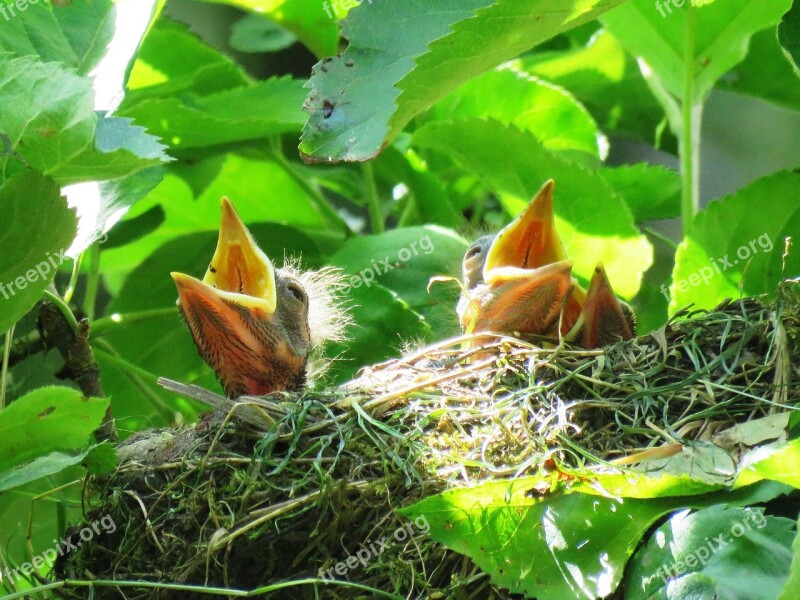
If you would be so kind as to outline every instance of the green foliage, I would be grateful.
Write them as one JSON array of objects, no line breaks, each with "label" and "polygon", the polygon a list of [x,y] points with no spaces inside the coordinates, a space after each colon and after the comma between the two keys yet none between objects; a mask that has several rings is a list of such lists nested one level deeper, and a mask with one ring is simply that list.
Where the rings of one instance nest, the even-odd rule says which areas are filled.
[{"label": "green foliage", "polygon": [[[462,254],[480,230],[495,231],[518,214],[547,178],[554,178],[557,226],[582,286],[601,260],[617,293],[635,305],[643,335],[689,304],[709,309],[726,298],[774,293],[777,281],[800,275],[800,175],[792,170],[768,174],[701,209],[699,136],[706,99],[714,89],[750,96],[795,112],[800,110],[798,3],[787,0],[723,0],[683,3],[647,0],[438,0],[429,2],[304,0],[205,0],[196,4],[199,13],[218,3],[242,13],[217,24],[223,38],[207,41],[154,8],[142,44],[129,44],[123,98],[114,112],[98,112],[90,74],[107,55],[120,5],[108,0],[41,1],[0,22],[0,314],[0,330],[23,347],[37,336],[30,311],[46,292],[61,296],[78,317],[87,316],[102,383],[122,434],[196,419],[201,407],[166,392],[157,383],[159,376],[218,389],[178,314],[171,270],[202,276],[218,236],[220,196],[229,196],[261,246],[279,267],[290,256],[304,269],[337,266],[345,276],[343,295],[352,317],[347,340],[326,346],[331,368],[311,385],[335,385],[411,346],[455,335],[458,285],[431,278],[459,277]],[[713,468],[716,457],[700,444],[666,467],[684,476],[602,478],[568,489],[549,480],[521,479],[512,486],[494,484],[428,498],[407,512],[429,517],[433,538],[469,556],[500,585],[539,598],[597,597],[615,592],[626,568],[625,597],[679,598],[691,593],[773,598],[788,572],[793,529],[787,520],[756,508],[734,508],[769,502],[800,483],[797,441],[755,455],[733,485]],[[28,499],[115,464],[112,446],[90,440],[109,401],[83,398],[71,388],[53,387],[59,359],[35,355],[1,370],[0,461],[0,518],[16,536],[33,508]],[[767,525],[740,537],[700,567],[665,585],[651,567],[673,562],[747,514],[761,514]],[[63,530],[71,496],[54,490],[51,509],[31,533],[37,551]],[[678,156],[681,171],[619,159],[621,137]],[[652,221],[680,217],[684,223],[679,239],[665,242]],[[674,515],[648,536],[658,519],[687,507],[701,511]],[[9,544],[15,559],[24,556],[24,535]],[[57,265],[60,253],[70,247],[77,263]],[[224,48],[230,47],[251,54],[238,62]],[[773,570],[764,558],[768,549],[781,559]],[[742,577],[744,556],[758,577]],[[797,580],[798,545],[795,539],[792,575]]]},{"label": "green foliage", "polygon": [[793,2],[792,6],[784,16],[778,28],[778,38],[787,58],[796,72],[800,73],[800,4]]},{"label": "green foliage", "polygon": [[622,576],[625,563],[635,548],[637,542],[655,520],[675,507],[682,505],[682,501],[653,502],[634,500],[621,501],[609,498],[575,494],[559,495],[544,502],[530,482],[493,484],[473,489],[455,490],[422,501],[403,513],[410,517],[425,516],[431,525],[430,535],[452,548],[468,555],[498,583],[514,592],[547,600],[604,597],[614,590]]},{"label": "green foliage", "polygon": [[[696,217],[691,233],[678,249],[671,291],[672,302],[670,307],[673,311],[692,303],[702,308],[712,308],[716,300],[727,297],[752,296],[774,292],[774,282],[782,276],[800,272],[800,254],[794,252],[783,258],[785,238],[800,239],[800,174],[787,172],[782,172],[757,181],[733,195],[712,203]],[[752,209],[763,198],[771,198],[771,211],[761,211]]]},{"label": "green foliage", "polygon": [[[43,291],[54,278],[62,259],[60,253],[65,253],[76,233],[77,223],[74,212],[68,209],[60,195],[58,186],[53,181],[34,172],[23,172],[9,179],[0,190],[0,205],[5,213],[4,225],[0,238],[4,250],[0,256],[0,281],[3,285],[2,294],[3,309],[0,315],[0,330],[5,330],[13,326],[41,297]],[[14,241],[24,239],[25,245]]]},{"label": "green foliage", "polygon": [[[435,11],[426,3],[397,4],[386,2],[360,7],[352,12],[342,28],[342,35],[350,41],[347,50],[335,58],[318,64],[308,84],[311,90],[307,104],[310,117],[304,129],[300,149],[311,160],[364,160],[374,157],[386,143],[391,142],[412,118],[461,83],[561,32],[576,26],[619,4],[621,0],[592,0],[579,5],[567,0],[538,0],[534,2],[519,0],[449,0],[438,4]],[[401,29],[407,34],[402,37],[395,35]]]},{"label": "green foliage", "polygon": [[786,579],[791,555],[789,548],[795,536],[793,521],[782,517],[765,516],[762,509],[745,509],[721,505],[707,508],[694,513],[682,512],[673,516],[656,530],[647,543],[632,559],[626,587],[630,599],[662,598],[668,600],[676,600],[689,597],[706,598],[723,598],[774,599]]},{"label": "green foliage", "polygon": [[[705,98],[718,79],[746,57],[749,40],[753,33],[777,23],[790,4],[791,0],[731,0],[724,2],[713,2],[701,9],[681,10],[666,1],[664,10],[655,10],[651,0],[632,0],[601,18],[602,22],[627,50],[643,58],[658,76],[661,83],[668,92],[689,102],[695,103]],[[684,97],[688,80],[691,94]],[[686,37],[687,30],[691,32],[691,37]]]},{"label": "green foliage", "polygon": [[[4,442],[0,450],[0,472],[25,465],[28,470],[27,475],[31,481],[33,470],[40,476],[54,471],[45,472],[50,463],[67,460],[62,452],[79,451],[86,447],[92,434],[102,421],[108,404],[108,400],[83,398],[77,390],[61,387],[46,387],[33,391],[19,399],[3,411],[3,419],[0,425],[0,433]],[[35,467],[27,463],[44,456],[47,461],[39,461]],[[3,479],[8,486],[7,474]]]}]

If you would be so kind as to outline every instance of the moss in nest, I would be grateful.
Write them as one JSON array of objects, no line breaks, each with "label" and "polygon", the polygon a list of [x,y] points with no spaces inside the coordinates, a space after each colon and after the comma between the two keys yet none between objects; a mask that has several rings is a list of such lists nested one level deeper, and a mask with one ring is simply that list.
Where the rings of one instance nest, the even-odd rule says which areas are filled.
[{"label": "moss in nest", "polygon": [[[473,336],[469,351],[462,350],[464,338],[445,341],[367,370],[358,379],[334,392],[230,401],[201,390],[172,383],[170,388],[222,408],[189,430],[143,433],[121,447],[122,463],[113,475],[91,482],[100,502],[87,516],[88,521],[110,514],[119,528],[72,553],[58,566],[60,577],[143,580],[246,589],[294,581],[273,595],[279,598],[374,598],[383,592],[405,597],[460,598],[512,598],[494,586],[469,560],[429,540],[420,524],[408,538],[369,552],[369,558],[336,571],[339,564],[409,524],[394,511],[445,488],[533,474],[556,468],[608,468],[610,460],[633,466],[661,446],[715,443],[736,462],[736,448],[723,446],[718,433],[740,423],[794,408],[800,398],[800,296],[797,282],[785,284],[770,307],[753,300],[729,302],[712,311],[685,311],[657,332],[603,350],[586,351],[493,335]],[[123,588],[125,598],[192,598],[195,591]],[[304,582],[327,573],[361,588],[326,582]],[[118,589],[106,586],[95,588],[97,598],[123,598]]]}]

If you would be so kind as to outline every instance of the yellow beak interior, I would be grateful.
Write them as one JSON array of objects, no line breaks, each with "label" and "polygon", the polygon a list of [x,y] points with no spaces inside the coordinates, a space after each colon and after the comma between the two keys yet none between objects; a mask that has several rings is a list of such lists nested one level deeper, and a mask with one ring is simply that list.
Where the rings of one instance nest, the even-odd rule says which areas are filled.
[{"label": "yellow beak interior", "polygon": [[520,215],[498,233],[489,249],[484,267],[484,278],[488,280],[490,271],[498,268],[511,267],[522,269],[534,269],[550,264],[567,260],[566,252],[555,228],[553,206],[554,180],[548,180]]},{"label": "yellow beak interior", "polygon": [[221,202],[221,222],[217,246],[209,267],[202,280],[191,284],[190,277],[175,273],[172,278],[183,283],[183,289],[191,290],[195,293],[211,294],[249,308],[258,309],[269,315],[275,313],[277,302],[276,282],[274,266],[264,252],[260,250],[228,199],[224,197]]}]

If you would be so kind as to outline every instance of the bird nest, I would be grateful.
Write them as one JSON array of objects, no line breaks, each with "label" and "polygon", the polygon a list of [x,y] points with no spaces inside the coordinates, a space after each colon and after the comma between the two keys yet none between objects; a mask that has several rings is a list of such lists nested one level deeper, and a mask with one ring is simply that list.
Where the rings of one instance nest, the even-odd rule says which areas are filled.
[{"label": "bird nest", "polygon": [[[358,379],[336,390],[240,399],[237,404],[198,388],[165,382],[166,387],[217,407],[192,428],[139,433],[120,447],[120,465],[114,473],[92,480],[86,489],[99,500],[85,517],[90,522],[109,514],[118,528],[67,555],[57,566],[60,577],[97,579],[96,598],[195,598],[191,584],[226,590],[256,589],[275,598],[510,598],[468,559],[427,538],[425,524],[402,519],[395,510],[444,489],[556,470],[628,468],[643,470],[682,468],[676,458],[700,444],[713,445],[735,465],[742,438],[734,434],[748,421],[785,415],[800,399],[800,283],[785,282],[770,306],[753,299],[725,303],[711,311],[683,311],[657,332],[601,350],[586,351],[491,334],[471,337],[448,340],[365,370]],[[719,468],[691,475],[724,480],[731,474]],[[84,598],[87,592],[76,588],[65,594]]]}]

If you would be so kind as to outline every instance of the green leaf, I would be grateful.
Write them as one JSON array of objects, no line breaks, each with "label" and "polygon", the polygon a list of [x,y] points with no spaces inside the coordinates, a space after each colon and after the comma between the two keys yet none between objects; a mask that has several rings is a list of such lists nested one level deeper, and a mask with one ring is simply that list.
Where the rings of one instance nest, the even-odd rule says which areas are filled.
[{"label": "green leaf", "polygon": [[15,110],[3,110],[0,114],[0,129],[8,138],[15,151],[31,166],[45,174],[51,173],[80,154],[92,143],[97,119],[93,109],[93,94],[90,80],[66,71],[56,64],[44,64],[32,58],[11,59],[0,56],[0,96],[5,106],[13,106]]},{"label": "green leaf", "polygon": [[138,52],[126,85],[127,93],[121,109],[136,103],[147,97],[163,97],[189,93],[201,96],[249,84],[250,79],[234,61],[202,42],[194,35],[188,32],[187,26],[172,21],[162,16],[154,24],[146,36]]},{"label": "green leaf", "polygon": [[588,154],[598,159],[600,153],[597,138],[597,127],[587,110],[563,89],[532,76],[506,68],[491,70],[471,80],[432,107],[428,114],[434,120],[446,120],[471,118],[492,119],[534,134],[548,150]]},{"label": "green leaf", "polygon": [[794,440],[780,447],[756,448],[747,456],[749,464],[743,469],[737,481],[737,485],[747,485],[752,482],[764,479],[775,481],[800,489],[800,440]]},{"label": "green leaf", "polygon": [[98,119],[95,134],[94,146],[85,150],[68,163],[59,167],[52,176],[62,185],[83,181],[93,181],[124,178],[160,164],[174,160],[163,152],[167,149],[154,137],[146,132],[144,127],[133,125],[131,119],[115,117],[107,117]]},{"label": "green leaf", "polygon": [[729,72],[718,84],[718,88],[756,97],[792,110],[800,110],[800,77],[795,76],[792,67],[787,61],[772,29],[759,32],[752,37],[750,49],[745,60]]},{"label": "green leaf", "polygon": [[108,473],[114,470],[118,463],[118,457],[116,447],[108,442],[103,442],[90,448],[85,459],[81,464],[86,467],[88,472],[93,475],[99,475]]},{"label": "green leaf", "polygon": [[353,9],[344,24],[341,35],[349,41],[345,51],[337,57],[318,64],[307,86],[311,89],[306,105],[310,118],[303,131],[300,150],[309,161],[345,160],[362,161],[373,157],[396,136],[414,116],[471,78],[564,31],[595,18],[603,12],[619,4],[621,0],[590,0],[577,4],[569,0],[439,0],[435,2],[404,3],[378,2]]},{"label": "green leaf", "polygon": [[0,491],[6,491],[54,474],[74,465],[81,463],[93,449],[88,449],[78,454],[67,454],[59,452],[53,452],[36,458],[31,461],[6,471],[0,471]]},{"label": "green leaf", "polygon": [[560,51],[535,52],[514,61],[525,71],[561,86],[568,90],[588,109],[604,132],[624,134],[644,141],[656,147],[666,145],[666,150],[671,150],[675,143],[674,139],[660,143],[660,125],[665,119],[664,112],[646,84],[634,57],[628,55],[618,41],[606,31],[601,30],[594,35],[584,47]]},{"label": "green leaf", "polygon": [[423,500],[400,512],[408,517],[426,518],[430,525],[429,536],[454,550],[467,555],[484,571],[490,574],[495,584],[540,600],[562,600],[604,597],[612,593],[621,579],[626,561],[636,548],[639,540],[655,520],[681,504],[681,499],[644,500],[628,499],[622,500],[576,493],[541,497],[527,480],[486,484],[476,488],[452,490]]},{"label": "green leaf", "polygon": [[20,10],[21,3],[4,3],[3,20],[0,29],[0,51],[10,52],[18,56],[37,56],[44,62],[56,62],[75,70],[81,75],[88,75],[106,53],[108,45],[114,35],[116,8],[112,0],[72,0],[68,6],[57,6],[44,0],[28,1],[24,10]]},{"label": "green leaf", "polygon": [[343,18],[338,8],[347,3],[340,0],[282,0],[277,2],[273,0],[205,0],[205,1],[231,5],[260,14],[271,19],[284,28],[292,33],[318,57],[333,55],[336,51],[338,44],[338,28],[334,17]]},{"label": "green leaf", "polygon": [[[687,76],[692,79],[692,97],[684,99],[694,104],[704,99],[720,77],[745,58],[750,38],[756,32],[776,24],[789,7],[792,0],[728,0],[694,8],[688,4],[679,8],[670,0],[664,0],[653,4],[653,0],[631,0],[600,18],[602,23],[630,53],[643,59],[668,91],[677,98],[683,98]],[[687,39],[693,40],[692,51],[688,65],[685,58]]]},{"label": "green leaf", "polygon": [[653,166],[640,163],[633,165],[627,165],[599,170],[598,173],[602,179],[622,197],[632,213],[637,224],[646,221],[680,217],[680,198],[681,184],[679,175],[675,171],[659,166]]},{"label": "green leaf", "polygon": [[231,47],[241,52],[254,53],[265,53],[277,51],[292,45],[297,41],[296,36],[279,25],[259,14],[249,14],[232,25],[230,43]]},{"label": "green leaf", "polygon": [[414,144],[436,150],[452,158],[468,172],[477,176],[498,193],[512,215],[521,211],[548,178],[555,179],[555,209],[558,230],[569,256],[575,262],[574,273],[588,281],[598,261],[602,261],[616,292],[623,297],[632,298],[640,287],[642,275],[652,262],[652,246],[634,225],[631,214],[623,201],[599,175],[549,153],[533,135],[495,122],[473,120],[448,123],[428,123],[414,134]]},{"label": "green leaf", "polygon": [[352,378],[359,369],[400,354],[402,345],[412,340],[430,337],[431,329],[420,314],[415,311],[394,292],[377,283],[365,284],[366,280],[351,279],[348,296],[354,323],[346,332],[348,341],[331,345],[327,354],[338,357],[331,365],[331,376],[334,382],[342,382]]},{"label": "green leaf", "polygon": [[455,308],[458,292],[458,287],[435,285],[430,295],[426,288],[431,277],[443,275],[454,275],[459,272],[461,260],[468,246],[467,242],[452,231],[436,226],[396,228],[378,235],[361,236],[349,239],[342,248],[329,259],[331,264],[343,267],[350,276],[350,286],[357,289],[362,282],[367,288],[374,282],[392,291],[413,310],[423,315],[437,334],[446,335],[455,331]]},{"label": "green leaf", "polygon": [[105,399],[84,398],[78,390],[62,387],[45,387],[34,391],[20,398],[0,412],[0,439],[4,439],[0,451],[0,472],[54,452],[68,452],[85,448],[92,434],[102,422],[109,402]]},{"label": "green leaf", "polygon": [[659,527],[633,559],[626,583],[626,597],[635,600],[662,598],[669,600],[682,600],[686,598],[720,598],[756,600],[775,599],[787,576],[791,555],[789,547],[795,535],[793,521],[782,517],[765,516],[761,508],[735,508],[722,505],[704,509],[694,513],[681,512]]},{"label": "green leaf", "polygon": [[184,94],[179,98],[147,98],[135,103],[129,103],[120,108],[119,115],[130,117],[174,148],[188,148],[209,146],[231,142],[258,139],[281,133],[299,131],[304,119],[301,109],[304,95],[301,81],[284,76],[203,96]]},{"label": "green leaf", "polygon": [[[693,302],[697,308],[712,308],[725,299],[774,293],[778,282],[783,278],[782,259],[785,236],[800,240],[800,173],[780,172],[750,184],[735,194],[711,203],[695,217],[691,233],[678,248],[671,290],[670,314]],[[786,275],[800,272],[800,253],[792,252],[786,257]],[[769,205],[769,210],[753,209]]]},{"label": "green leaf", "polygon": [[41,297],[43,291],[53,279],[62,259],[60,255],[68,249],[76,233],[77,220],[74,212],[68,208],[55,182],[31,171],[27,171],[6,181],[0,191],[0,210],[4,216],[0,230],[0,291],[2,307],[0,314],[0,331],[5,331],[30,310]]},{"label": "green leaf", "polygon": [[778,27],[778,40],[782,47],[786,57],[789,61],[798,77],[800,77],[800,2],[795,1],[783,17]]},{"label": "green leaf", "polygon": [[[777,600],[793,600],[796,595],[798,589],[800,589],[800,534],[796,534],[792,546],[792,558],[789,575]],[[800,527],[796,527],[796,531],[800,531]]]}]

